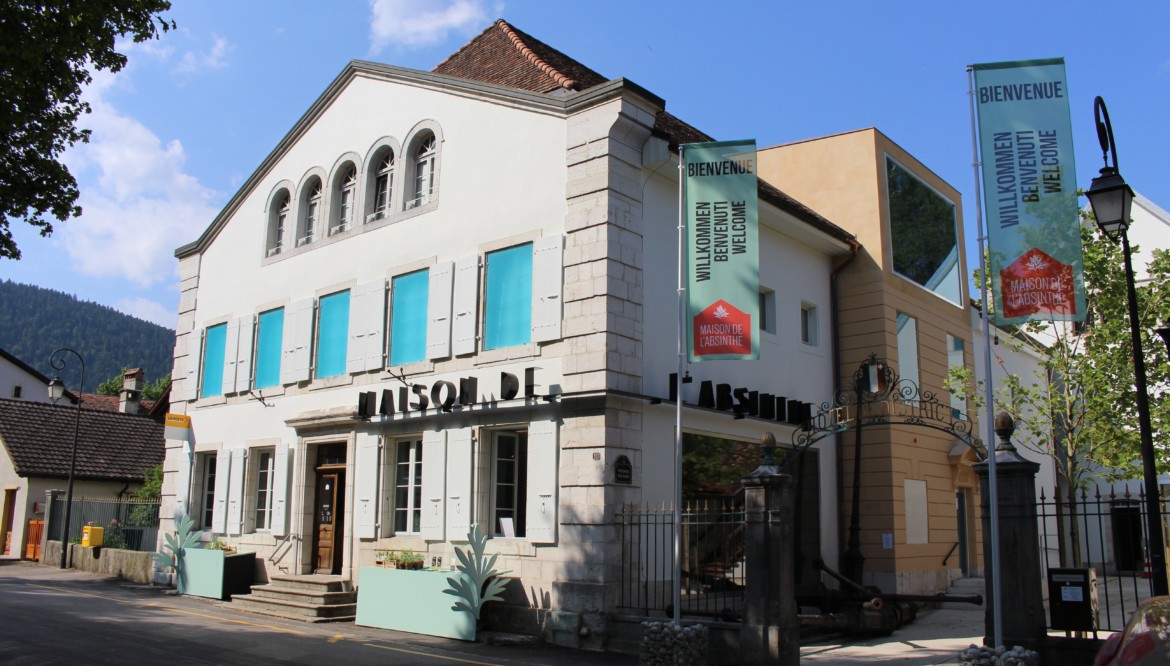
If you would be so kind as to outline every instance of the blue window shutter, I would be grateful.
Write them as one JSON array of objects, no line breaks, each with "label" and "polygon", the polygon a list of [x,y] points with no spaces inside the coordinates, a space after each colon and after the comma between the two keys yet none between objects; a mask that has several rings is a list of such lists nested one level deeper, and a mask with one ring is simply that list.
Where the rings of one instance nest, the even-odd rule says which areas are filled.
[{"label": "blue window shutter", "polygon": [[484,349],[492,349],[527,344],[531,339],[532,305],[532,243],[487,254],[486,262],[485,318]]},{"label": "blue window shutter", "polygon": [[426,360],[426,345],[429,279],[429,271],[422,270],[394,277],[392,283],[392,299],[390,357],[390,365],[399,365]]},{"label": "blue window shutter", "polygon": [[317,354],[316,377],[323,378],[344,374],[346,370],[346,356],[348,339],[349,301],[350,293],[348,290],[320,298],[317,338]]},{"label": "blue window shutter", "polygon": [[281,352],[282,346],[284,322],[284,309],[280,308],[262,313],[259,318],[259,329],[257,335],[255,374],[255,388],[260,389],[278,385],[280,381]]},{"label": "blue window shutter", "polygon": [[200,397],[209,397],[222,395],[224,368],[224,359],[227,335],[227,324],[220,324],[207,329],[205,337],[203,363],[202,368],[203,384]]}]

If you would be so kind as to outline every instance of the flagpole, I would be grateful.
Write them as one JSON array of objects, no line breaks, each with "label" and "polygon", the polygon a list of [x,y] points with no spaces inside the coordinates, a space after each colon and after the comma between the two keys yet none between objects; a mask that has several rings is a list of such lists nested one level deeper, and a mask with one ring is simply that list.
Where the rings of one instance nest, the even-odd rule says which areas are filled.
[{"label": "flagpole", "polygon": [[985,249],[986,237],[981,202],[981,166],[978,147],[973,67],[968,66],[969,92],[975,198],[980,264],[980,282],[982,325],[984,344],[985,399],[987,410],[985,448],[987,452],[989,473],[990,539],[992,588],[990,592],[993,618],[992,647],[1001,646],[1002,628],[1002,618],[999,531],[999,517],[998,494],[995,451],[994,412],[995,408],[991,358],[990,307],[987,286],[989,278]]},{"label": "flagpole", "polygon": [[677,369],[675,384],[676,403],[675,428],[675,488],[673,519],[674,525],[673,544],[673,621],[676,625],[681,623],[681,554],[682,454],[683,450],[682,443],[683,374],[686,356],[685,327],[686,312],[685,301],[684,243],[685,235],[685,225],[683,213],[684,201],[684,158],[685,146],[680,144],[678,175],[679,180],[678,195],[678,264]]}]

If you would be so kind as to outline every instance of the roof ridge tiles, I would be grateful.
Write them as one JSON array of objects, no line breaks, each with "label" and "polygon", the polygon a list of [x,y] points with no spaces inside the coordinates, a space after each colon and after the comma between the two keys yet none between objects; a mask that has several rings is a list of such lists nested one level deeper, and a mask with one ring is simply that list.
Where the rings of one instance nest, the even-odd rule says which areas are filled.
[{"label": "roof ridge tiles", "polygon": [[526,59],[556,82],[564,89],[576,91],[580,87],[577,81],[564,74],[538,56],[532,48],[528,46],[514,28],[502,19],[498,19],[494,25],[500,28]]}]

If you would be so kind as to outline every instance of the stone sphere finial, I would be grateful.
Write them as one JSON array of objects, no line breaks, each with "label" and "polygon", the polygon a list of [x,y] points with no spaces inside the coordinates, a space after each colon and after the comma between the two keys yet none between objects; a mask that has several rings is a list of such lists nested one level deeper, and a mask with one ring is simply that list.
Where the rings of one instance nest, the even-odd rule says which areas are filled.
[{"label": "stone sphere finial", "polygon": [[996,449],[1000,451],[1014,451],[1015,447],[1011,443],[1011,437],[1015,429],[1014,419],[1006,412],[1000,412],[996,417],[994,423],[994,429],[1000,440]]}]

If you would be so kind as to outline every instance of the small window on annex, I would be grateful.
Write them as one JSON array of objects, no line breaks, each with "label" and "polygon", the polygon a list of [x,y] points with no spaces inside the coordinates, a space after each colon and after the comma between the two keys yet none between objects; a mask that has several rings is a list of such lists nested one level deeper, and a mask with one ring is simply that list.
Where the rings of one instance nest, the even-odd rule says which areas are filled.
[{"label": "small window on annex", "polygon": [[806,303],[802,303],[800,315],[801,341],[804,345],[814,346],[818,346],[818,331],[817,310],[816,306]]},{"label": "small window on annex", "polygon": [[956,208],[954,204],[912,173],[887,156],[887,185],[891,241],[894,271],[899,275],[916,283],[956,305],[962,304],[963,281],[960,270]]},{"label": "small window on annex", "polygon": [[898,311],[896,318],[897,335],[898,369],[900,379],[912,381],[916,387],[921,387],[919,367],[919,351],[917,325],[918,320]]},{"label": "small window on annex", "polygon": [[776,312],[776,295],[774,290],[768,289],[761,287],[759,293],[759,330],[773,334],[777,333]]}]

